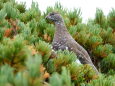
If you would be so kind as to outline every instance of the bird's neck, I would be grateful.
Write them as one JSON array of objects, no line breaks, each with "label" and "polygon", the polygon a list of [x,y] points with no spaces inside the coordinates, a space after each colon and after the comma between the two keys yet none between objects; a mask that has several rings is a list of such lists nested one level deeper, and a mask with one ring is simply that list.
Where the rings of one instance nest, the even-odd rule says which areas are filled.
[{"label": "bird's neck", "polygon": [[63,34],[64,33],[68,33],[67,29],[64,22],[60,21],[62,22],[55,22],[56,32],[57,33]]},{"label": "bird's neck", "polygon": [[61,43],[59,42],[66,38],[68,37],[65,37],[69,35],[69,32],[68,32],[66,27],[64,23],[65,22],[56,22],[55,25],[56,30],[54,36],[53,42]]}]

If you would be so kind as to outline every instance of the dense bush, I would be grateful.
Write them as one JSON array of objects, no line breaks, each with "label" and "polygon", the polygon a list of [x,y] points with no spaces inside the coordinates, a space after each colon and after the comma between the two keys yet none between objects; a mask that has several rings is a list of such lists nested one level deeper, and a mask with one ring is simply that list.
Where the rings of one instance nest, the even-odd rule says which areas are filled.
[{"label": "dense bush", "polygon": [[[85,25],[82,21],[81,13],[80,9],[74,9],[73,11],[65,9],[60,3],[56,3],[54,7],[48,7],[44,13],[45,14],[41,14],[41,12],[37,3],[33,2],[32,3],[31,8],[27,9],[26,8],[25,3],[18,3],[14,1],[16,0],[0,0],[0,86],[115,86],[115,9],[112,9],[106,17],[101,9],[97,9],[96,11],[95,18],[88,21]],[[93,62],[100,72],[100,73],[101,74],[97,75],[95,73],[89,65],[84,65],[76,63],[77,56],[72,52],[66,51],[68,50],[62,51],[57,51],[55,52],[57,55],[52,56],[52,52],[51,43],[54,35],[55,29],[54,25],[46,22],[45,17],[48,13],[53,11],[56,11],[60,13],[63,17],[68,30],[75,40],[81,44],[88,52]]]}]

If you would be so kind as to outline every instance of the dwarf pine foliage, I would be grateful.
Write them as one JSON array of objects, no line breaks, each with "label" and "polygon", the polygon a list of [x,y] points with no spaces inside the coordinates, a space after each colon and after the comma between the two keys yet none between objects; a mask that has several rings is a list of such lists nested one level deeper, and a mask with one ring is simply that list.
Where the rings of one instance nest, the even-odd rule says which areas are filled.
[{"label": "dwarf pine foliage", "polygon": [[[56,3],[54,7],[47,7],[46,12],[42,13],[41,12],[39,8],[39,3],[33,2],[30,8],[26,9],[25,3],[18,3],[14,0],[0,0],[0,86],[115,86],[115,10],[113,7],[107,16],[106,17],[101,9],[96,9],[95,19],[89,19],[87,23],[82,23],[82,19],[81,15],[82,13],[80,9],[75,9],[72,11],[65,8],[59,3]],[[76,63],[77,57],[73,52],[70,52],[66,50],[62,51],[60,50],[55,52],[52,49],[51,43],[54,36],[55,29],[54,25],[49,23],[45,20],[45,16],[50,12],[53,12],[51,11],[59,12],[63,17],[68,30],[74,39],[87,50],[94,64],[98,69],[100,73],[98,76],[95,72],[89,65],[85,65]],[[53,54],[52,51],[54,52]]]}]

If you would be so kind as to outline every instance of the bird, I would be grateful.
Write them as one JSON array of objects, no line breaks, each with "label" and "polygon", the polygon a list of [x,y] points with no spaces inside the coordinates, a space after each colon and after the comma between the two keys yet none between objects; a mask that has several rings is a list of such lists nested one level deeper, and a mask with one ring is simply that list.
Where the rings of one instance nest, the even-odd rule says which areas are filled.
[{"label": "bird", "polygon": [[53,23],[55,27],[55,31],[54,36],[52,43],[52,49],[53,47],[54,51],[63,50],[61,51],[66,50],[71,51],[75,53],[79,60],[80,60],[81,64],[89,64],[94,70],[98,75],[99,73],[97,69],[94,65],[88,53],[79,43],[75,41],[73,37],[72,37],[68,31],[63,19],[63,18],[60,13],[56,12],[50,12],[45,18],[47,21]]}]

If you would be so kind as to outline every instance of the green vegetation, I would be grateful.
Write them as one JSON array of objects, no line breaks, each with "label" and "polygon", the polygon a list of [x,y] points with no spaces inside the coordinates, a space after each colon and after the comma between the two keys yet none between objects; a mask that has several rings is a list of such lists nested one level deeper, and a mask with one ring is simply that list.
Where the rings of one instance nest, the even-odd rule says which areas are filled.
[{"label": "green vegetation", "polygon": [[[112,9],[108,15],[106,17],[101,9],[97,9],[96,11],[95,18],[88,21],[85,25],[82,21],[81,13],[80,9],[75,9],[72,11],[65,9],[60,3],[56,3],[54,7],[48,7],[46,11],[42,15],[40,10],[39,9],[39,3],[32,2],[31,8],[27,9],[26,8],[25,3],[18,3],[14,1],[16,0],[0,0],[0,86],[115,86],[115,9]],[[100,72],[100,73],[101,74],[97,75],[95,73],[89,65],[84,65],[76,63],[77,56],[72,52],[66,51],[68,50],[62,51],[57,51],[57,56],[52,56],[52,52],[51,43],[54,35],[55,29],[53,28],[55,28],[53,24],[49,24],[45,19],[45,17],[48,13],[53,11],[56,11],[60,13],[63,17],[68,30],[75,40],[81,44],[88,52],[93,62]]]}]

